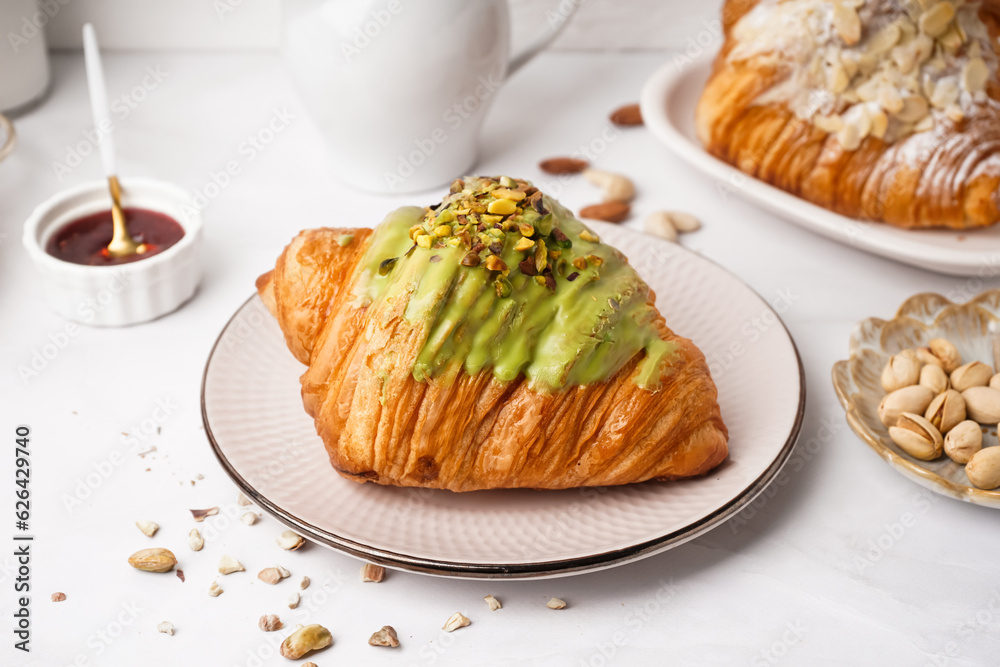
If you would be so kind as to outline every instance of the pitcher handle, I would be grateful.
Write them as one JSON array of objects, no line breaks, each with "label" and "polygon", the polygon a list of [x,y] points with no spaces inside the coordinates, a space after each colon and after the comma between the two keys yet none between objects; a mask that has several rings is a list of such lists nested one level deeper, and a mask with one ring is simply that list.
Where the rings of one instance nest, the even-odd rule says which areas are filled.
[{"label": "pitcher handle", "polygon": [[512,55],[509,62],[507,76],[510,77],[553,41],[563,30],[583,0],[561,0],[556,8],[547,12],[546,16],[549,28],[545,32],[519,52]]},{"label": "pitcher handle", "polygon": [[4,160],[12,151],[16,143],[16,133],[13,124],[4,115],[0,114],[0,125],[6,137],[3,145],[0,149],[0,161]]}]

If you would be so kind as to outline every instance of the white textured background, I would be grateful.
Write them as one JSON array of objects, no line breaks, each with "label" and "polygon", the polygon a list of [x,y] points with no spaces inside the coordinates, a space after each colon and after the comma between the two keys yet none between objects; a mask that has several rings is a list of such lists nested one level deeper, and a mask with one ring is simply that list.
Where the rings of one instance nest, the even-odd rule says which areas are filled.
[{"label": "white textured background", "polygon": [[[104,48],[125,49],[265,49],[277,47],[280,37],[280,0],[105,0],[57,0],[66,4],[60,6],[49,26],[50,44],[55,48],[80,48],[80,27],[88,20],[96,24]],[[681,0],[575,0],[578,10],[572,22],[552,47],[558,50],[657,50],[682,48],[690,37],[704,29],[704,22],[716,17],[722,1],[688,2]],[[546,11],[574,0],[511,0],[515,16],[543,16]],[[514,37],[519,41],[530,29],[526,28]],[[56,5],[56,0],[41,0]]]}]

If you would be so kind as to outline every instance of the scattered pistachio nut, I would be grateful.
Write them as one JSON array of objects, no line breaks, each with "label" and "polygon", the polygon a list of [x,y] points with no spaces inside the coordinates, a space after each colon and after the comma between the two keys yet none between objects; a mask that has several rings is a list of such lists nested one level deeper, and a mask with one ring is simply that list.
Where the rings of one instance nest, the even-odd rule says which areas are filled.
[{"label": "scattered pistachio nut", "polygon": [[935,365],[939,367],[943,367],[942,361],[931,351],[929,347],[921,347],[916,349],[917,358],[923,363],[927,365]]},{"label": "scattered pistachio nut", "polygon": [[301,667],[317,667],[319,666],[315,663],[310,661],[303,664]]},{"label": "scattered pistachio nut", "polygon": [[289,577],[291,573],[286,569],[280,566],[270,567],[261,570],[258,574],[258,579],[270,585],[275,585],[283,579]]},{"label": "scattered pistachio nut", "polygon": [[601,188],[602,192],[602,201],[607,202],[617,201],[630,202],[635,196],[635,190],[634,183],[628,178],[623,175],[596,169],[588,168],[583,171],[583,176],[591,183]]},{"label": "scattered pistachio nut", "polygon": [[56,592],[51,594],[51,602],[60,602],[66,600],[66,595],[61,592]]},{"label": "scattered pistachio nut", "polygon": [[471,624],[470,620],[458,611],[448,618],[442,629],[448,632],[452,632],[460,628],[465,627]]},{"label": "scattered pistachio nut", "polygon": [[217,597],[223,593],[224,591],[218,584],[217,582],[213,582],[209,588],[208,594],[213,597]]},{"label": "scattered pistachio nut", "polygon": [[329,630],[321,625],[311,624],[297,629],[284,640],[279,648],[282,656],[288,659],[295,660],[300,658],[311,652],[320,650],[331,645],[332,641],[332,636]]},{"label": "scattered pistachio nut", "polygon": [[957,368],[950,375],[951,384],[954,389],[960,392],[973,387],[987,386],[994,373],[992,368],[983,362],[977,361],[972,361]]},{"label": "scattered pistachio nut", "polygon": [[950,374],[962,364],[962,359],[955,345],[946,339],[940,338],[936,338],[929,341],[928,345],[932,354],[940,360],[940,364],[945,372]]},{"label": "scattered pistachio nut", "polygon": [[260,515],[254,512],[244,512],[240,518],[242,522],[249,526],[253,525],[260,519]]},{"label": "scattered pistachio nut", "polygon": [[882,386],[888,393],[919,383],[920,375],[923,364],[919,361],[908,355],[897,354],[890,357],[883,370],[881,377]]},{"label": "scattered pistachio nut", "polygon": [[965,420],[958,424],[948,432],[944,439],[944,452],[955,462],[961,464],[967,464],[976,453],[982,449],[982,431],[979,424],[971,420]]},{"label": "scattered pistachio nut", "polygon": [[991,378],[988,384],[988,387],[996,390],[1000,391],[1000,372]]},{"label": "scattered pistachio nut", "polygon": [[610,201],[592,205],[582,208],[579,213],[580,217],[594,219],[616,223],[624,221],[628,216],[630,211],[630,207],[627,203],[619,201]]},{"label": "scattered pistachio nut", "polygon": [[384,579],[385,573],[385,568],[371,563],[366,563],[361,569],[361,577],[363,582],[370,582],[379,583]]},{"label": "scattered pistachio nut", "polygon": [[164,573],[172,570],[177,563],[177,559],[171,551],[163,548],[149,548],[137,551],[133,555],[129,557],[128,561],[131,566],[142,571],[151,572]]},{"label": "scattered pistachio nut", "polygon": [[982,449],[972,456],[965,469],[969,481],[978,488],[988,490],[1000,487],[1000,447],[995,446]]},{"label": "scattered pistachio nut", "polygon": [[294,592],[286,599],[286,603],[289,609],[294,609],[298,607],[300,603],[301,599],[300,593]]},{"label": "scattered pistachio nut", "polygon": [[927,387],[920,385],[913,385],[895,391],[886,395],[882,400],[878,408],[878,415],[883,424],[890,427],[895,425],[900,415],[906,412],[923,414],[934,398],[934,393]]},{"label": "scattered pistachio nut", "polygon": [[239,561],[230,555],[223,555],[218,564],[218,572],[224,575],[227,575],[235,572],[244,571],[246,570]]},{"label": "scattered pistachio nut", "polygon": [[196,522],[203,522],[205,518],[218,514],[219,508],[216,507],[205,509],[193,509],[189,510]]},{"label": "scattered pistachio nut", "polygon": [[544,160],[539,163],[540,169],[547,173],[556,175],[573,174],[580,173],[589,166],[588,160],[569,157],[556,157]]},{"label": "scattered pistachio nut", "polygon": [[657,211],[648,215],[644,221],[644,229],[646,233],[659,237],[671,242],[676,242],[678,238],[678,233],[674,225],[670,214],[665,211]]},{"label": "scattered pistachio nut", "polygon": [[948,376],[939,365],[931,364],[926,364],[921,367],[919,379],[919,384],[929,388],[936,394],[940,394],[949,388],[950,384]]},{"label": "scattered pistachio nut", "polygon": [[280,629],[283,627],[283,623],[277,615],[271,614],[265,614],[260,617],[258,624],[259,629],[265,632],[272,632]]},{"label": "scattered pistachio nut", "polygon": [[298,550],[304,543],[304,538],[293,531],[286,530],[277,537],[276,541],[280,548],[287,550]]},{"label": "scattered pistachio nut", "polygon": [[165,621],[157,624],[157,632],[173,636],[174,632],[174,627],[172,623]]},{"label": "scattered pistachio nut", "polygon": [[889,428],[890,437],[899,447],[912,456],[919,459],[928,461],[940,457],[943,450],[943,438],[937,428],[923,417],[917,414],[905,412],[899,418],[895,426]]},{"label": "scattered pistachio nut", "polygon": [[190,549],[194,551],[200,551],[204,545],[204,540],[197,529],[193,529],[189,532],[188,541]]},{"label": "scattered pistachio nut", "polygon": [[155,522],[143,520],[139,520],[134,523],[142,533],[148,537],[153,537],[159,529],[159,525]]},{"label": "scattered pistachio nut", "polygon": [[500,601],[494,596],[491,594],[484,597],[484,599],[488,606],[491,611],[495,611],[501,609],[502,605]]},{"label": "scattered pistachio nut", "polygon": [[307,576],[303,576],[303,577],[300,583],[300,590],[304,590],[308,588],[311,582],[310,578]]},{"label": "scattered pistachio nut", "polygon": [[399,646],[399,642],[397,634],[393,626],[382,626],[380,630],[372,634],[368,641],[371,646],[381,646],[394,648]]},{"label": "scattered pistachio nut", "polygon": [[559,598],[553,597],[546,604],[547,607],[551,609],[558,610],[564,609],[568,606],[565,601]]},{"label": "scattered pistachio nut", "polygon": [[960,392],[954,389],[949,389],[934,398],[924,413],[924,417],[944,435],[966,418],[966,408],[965,401]]},{"label": "scattered pistachio nut", "polygon": [[967,415],[971,419],[982,424],[995,424],[1000,421],[1000,391],[986,387],[972,387],[961,393],[966,402]]}]

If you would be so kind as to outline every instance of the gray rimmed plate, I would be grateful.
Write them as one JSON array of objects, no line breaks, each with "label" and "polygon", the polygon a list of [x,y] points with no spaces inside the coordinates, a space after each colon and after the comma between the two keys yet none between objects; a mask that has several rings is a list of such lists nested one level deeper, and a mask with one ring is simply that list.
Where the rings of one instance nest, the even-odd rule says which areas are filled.
[{"label": "gray rimmed plate", "polygon": [[[948,339],[956,345],[964,362],[978,360],[993,366],[993,339],[1000,336],[1000,290],[988,290],[964,304],[956,304],[941,295],[930,293],[917,294],[904,301],[893,320],[870,318],[859,323],[851,335],[849,359],[836,362],[832,371],[834,387],[845,410],[848,423],[854,432],[882,458],[903,475],[930,490],[945,496],[1000,509],[1000,490],[984,490],[973,487],[966,476],[964,467],[945,456],[933,461],[921,461],[901,450],[889,437],[887,427],[881,423],[877,411],[885,392],[881,385],[881,373],[889,357],[904,349],[926,346],[930,339],[939,337]],[[984,446],[998,445],[996,427],[984,434]]]},{"label": "gray rimmed plate", "polygon": [[[207,362],[202,389],[203,417],[208,437],[220,462],[241,489],[272,515],[309,539],[362,559],[417,572],[456,577],[505,578],[550,577],[602,569],[664,551],[721,524],[749,503],[774,478],[789,455],[801,426],[805,397],[803,368],[791,337],[769,305],[731,273],[680,246],[604,223],[592,224],[605,241],[621,249],[657,293],[657,302],[671,329],[694,340],[706,355],[718,388],[722,414],[730,432],[730,459],[706,477],[687,481],[559,491],[505,490],[464,493],[360,484],[341,478],[330,466],[324,448],[302,406],[298,378],[304,369],[287,350],[279,328],[256,295],[246,302],[224,328]],[[771,326],[755,327],[750,322],[772,322]]]}]

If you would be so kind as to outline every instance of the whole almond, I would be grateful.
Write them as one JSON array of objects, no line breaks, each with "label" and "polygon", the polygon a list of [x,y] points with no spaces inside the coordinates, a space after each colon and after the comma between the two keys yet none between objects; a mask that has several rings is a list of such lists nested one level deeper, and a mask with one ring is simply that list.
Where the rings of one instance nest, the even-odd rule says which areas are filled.
[{"label": "whole almond", "polygon": [[610,114],[609,118],[614,125],[623,126],[636,126],[643,125],[643,120],[640,108],[638,104],[628,104],[617,109]]},{"label": "whole almond", "polygon": [[627,218],[630,212],[630,207],[627,203],[619,201],[609,201],[584,207],[579,211],[580,217],[601,220],[614,223],[621,222]]},{"label": "whole almond", "polygon": [[544,172],[557,175],[580,173],[589,166],[589,161],[582,159],[567,157],[556,157],[544,160],[539,163],[539,168]]}]

